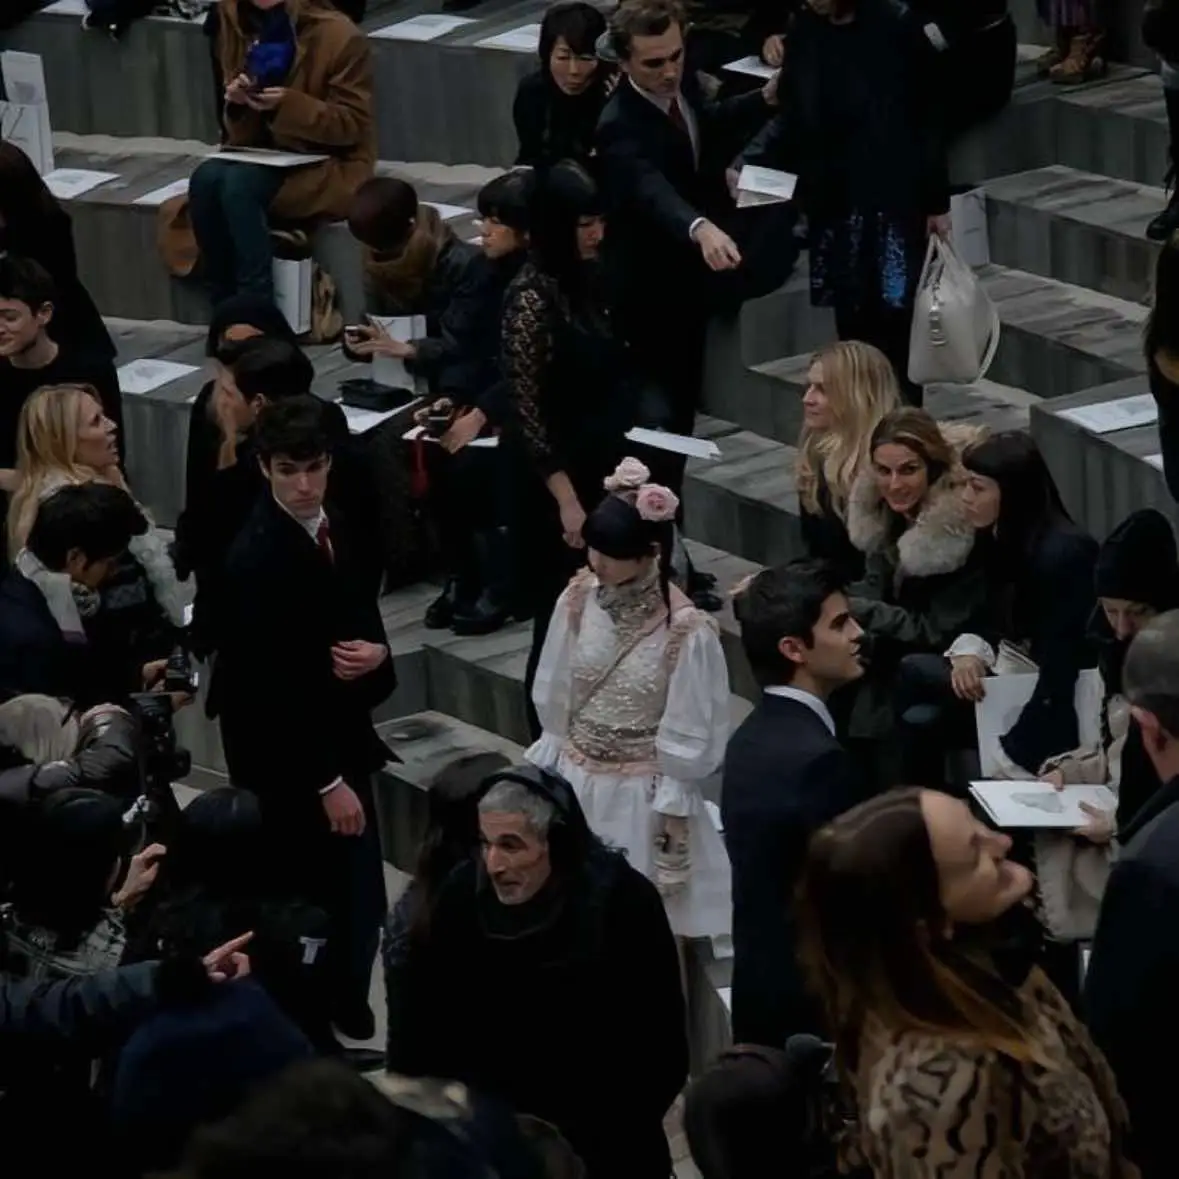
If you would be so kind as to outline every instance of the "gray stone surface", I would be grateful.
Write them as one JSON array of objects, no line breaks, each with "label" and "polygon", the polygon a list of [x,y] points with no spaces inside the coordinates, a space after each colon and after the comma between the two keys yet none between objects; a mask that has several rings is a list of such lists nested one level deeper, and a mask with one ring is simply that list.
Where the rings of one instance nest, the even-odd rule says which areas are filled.
[{"label": "gray stone surface", "polygon": [[1143,235],[1148,221],[1165,207],[1165,193],[1160,189],[1056,165],[990,180],[986,186],[991,261],[1134,301],[1145,301],[1151,285],[1158,246]]},{"label": "gray stone surface", "polygon": [[1147,184],[1161,185],[1168,166],[1168,137],[1162,87],[1156,73],[1118,76],[1099,86],[1060,90],[1055,100],[1055,155],[1045,162],[1054,162],[1086,171]]},{"label": "gray stone surface", "polygon": [[1058,415],[1064,409],[1116,400],[1149,392],[1145,377],[1133,377],[1033,407],[1030,427],[1072,516],[1100,539],[1132,511],[1144,507],[1156,507],[1179,525],[1179,515],[1166,487],[1161,469],[1146,460],[1160,452],[1157,425],[1097,435]]},{"label": "gray stone surface", "polygon": [[1019,270],[990,265],[978,273],[995,303],[1002,323],[1001,342],[988,377],[1002,384],[1026,390],[1042,397],[1058,397],[1142,371],[1144,367],[1141,344],[1141,332],[1148,308],[1091,290]]}]

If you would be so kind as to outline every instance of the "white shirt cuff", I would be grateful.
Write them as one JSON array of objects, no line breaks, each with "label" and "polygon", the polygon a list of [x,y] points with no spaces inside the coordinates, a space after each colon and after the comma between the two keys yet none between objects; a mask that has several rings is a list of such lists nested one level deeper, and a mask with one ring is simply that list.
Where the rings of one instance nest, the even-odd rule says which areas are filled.
[{"label": "white shirt cuff", "polygon": [[325,787],[321,788],[318,793],[321,797],[325,796],[345,783],[342,777],[337,777],[335,780]]},{"label": "white shirt cuff", "polygon": [[695,235],[696,231],[707,219],[703,217],[697,217],[691,224],[689,228],[689,238],[693,241],[695,241]]},{"label": "white shirt cuff", "polygon": [[940,29],[936,23],[930,22],[924,26],[923,31],[932,46],[939,52],[945,51],[948,47],[948,42]]},{"label": "white shirt cuff", "polygon": [[992,669],[996,661],[996,655],[992,646],[979,636],[972,634],[965,634],[958,636],[943,656],[950,659],[965,656],[971,656],[979,658],[985,665],[988,671]]}]

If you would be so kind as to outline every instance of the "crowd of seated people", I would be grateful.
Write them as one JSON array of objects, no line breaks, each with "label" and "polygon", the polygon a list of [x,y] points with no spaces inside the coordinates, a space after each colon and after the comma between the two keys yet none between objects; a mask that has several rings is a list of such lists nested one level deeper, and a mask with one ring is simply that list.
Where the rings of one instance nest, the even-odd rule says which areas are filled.
[{"label": "crowd of seated people", "polygon": [[[124,473],[113,347],[77,278],[65,215],[19,154],[0,153],[0,230],[23,252],[0,257],[0,483],[9,494],[0,605],[0,1125],[15,1139],[53,1107],[78,1130],[45,1148],[62,1174],[107,1149],[127,1177],[164,1170],[203,1179],[282,1169],[312,1176],[586,1175],[588,1179],[665,1179],[672,1166],[664,1120],[689,1074],[690,938],[733,934],[732,1053],[688,1093],[688,1129],[705,1179],[809,1162],[880,1179],[1018,1175],[1159,1179],[1173,1172],[1168,1091],[1151,1052],[1179,1046],[1172,914],[1179,734],[1179,555],[1170,522],[1154,510],[1135,512],[1100,543],[1071,519],[1032,435],[937,421],[907,377],[907,322],[926,236],[946,232],[946,140],[1001,104],[1015,52],[1003,5],[903,7],[870,0],[761,15],[741,33],[783,74],[763,87],[699,85],[676,0],[628,0],[609,18],[579,0],[555,3],[542,23],[538,66],[517,92],[518,165],[480,189],[481,242],[464,243],[406,180],[376,175],[368,43],[345,14],[315,0],[222,0],[211,28],[228,143],[327,154],[328,160],[291,172],[209,160],[192,177],[191,214],[215,306],[207,337],[210,378],[190,408],[185,507],[170,543]],[[381,612],[380,458],[350,432],[342,406],[314,395],[315,368],[273,300],[271,230],[344,219],[363,254],[368,317],[345,337],[350,360],[400,363],[423,397],[425,434],[405,450],[436,539],[442,585],[423,621],[463,637],[531,621],[525,688],[535,741],[522,764],[466,757],[433,784],[419,870],[391,912],[385,901],[374,776],[391,757],[372,720],[398,686]],[[779,284],[798,258],[794,210],[738,210],[727,173],[738,159],[797,171],[810,239],[812,299],[835,308],[839,338],[811,358],[797,444],[800,557],[732,586],[739,640],[760,691],[735,732],[713,589],[681,552],[683,456],[627,440],[635,424],[693,433],[708,318]],[[149,717],[190,706],[194,688],[171,667],[179,645],[211,665],[204,705],[218,726],[230,782],[180,809],[155,806]],[[1085,802],[1078,827],[1000,832],[970,804],[984,753],[1013,792],[1106,786],[1117,806]],[[359,1080],[341,1043],[375,1036],[369,985],[383,932],[385,1075]],[[1037,682],[983,751],[976,716],[1012,673]],[[1168,398],[1169,333],[1156,306],[1147,344],[1156,396]],[[977,79],[968,101],[941,107],[932,98],[961,70]],[[1066,73],[1098,69],[1085,29]],[[716,824],[699,784],[719,769],[723,778]],[[833,1047],[837,1087],[807,1071]],[[413,315],[425,328],[404,338],[385,321]],[[799,1116],[800,1085],[827,1117]]]}]

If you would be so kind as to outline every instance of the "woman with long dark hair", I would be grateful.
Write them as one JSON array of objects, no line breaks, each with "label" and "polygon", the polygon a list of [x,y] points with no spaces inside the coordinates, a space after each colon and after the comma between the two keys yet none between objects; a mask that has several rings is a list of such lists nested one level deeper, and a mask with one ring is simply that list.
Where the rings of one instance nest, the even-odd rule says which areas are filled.
[{"label": "woman with long dark hair", "polygon": [[597,57],[596,44],[608,25],[602,12],[584,0],[560,0],[548,8],[542,21],[539,42],[539,69],[520,80],[513,106],[513,118],[519,142],[516,164],[543,167],[564,159],[588,160],[593,153],[597,124],[608,95],[609,72]]},{"label": "woman with long dark hair", "polygon": [[798,905],[803,965],[824,1008],[839,1070],[856,1110],[844,1144],[845,1162],[866,1165],[877,1179],[899,1179],[1020,1174],[1137,1179],[1138,1169],[1126,1158],[1127,1117],[1109,1066],[1061,995],[1035,964],[1039,928],[1025,902],[1035,882],[1029,870],[1006,859],[1011,839],[978,823],[964,803],[938,792],[906,788],[863,802],[820,831],[811,842]]},{"label": "woman with long dark hair", "polygon": [[1085,636],[1094,605],[1093,572],[1098,542],[1072,522],[1033,438],[1022,430],[994,434],[966,447],[962,456],[964,479],[961,494],[966,520],[974,529],[990,586],[990,617],[979,633],[959,633],[943,654],[914,655],[902,662],[897,707],[911,757],[905,780],[926,785],[942,785],[941,760],[955,732],[963,745],[974,745],[973,704],[985,697],[987,673],[1038,673],[1036,688],[1010,729],[1000,737],[999,755],[1006,777],[1029,779],[1050,754],[1075,747],[1079,739],[1074,697],[1079,670],[1093,665],[1093,653]]},{"label": "woman with long dark hair", "polygon": [[593,832],[612,846],[624,849],[629,863],[650,878],[663,895],[673,933],[686,937],[712,937],[730,932],[731,909],[727,855],[700,795],[700,782],[719,768],[728,736],[728,679],[716,625],[668,581],[677,497],[666,488],[652,483],[646,466],[628,457],[604,483],[609,493],[587,519],[582,531],[591,567],[576,575],[556,605],[533,685],[533,698],[544,734],[526,753],[531,762],[571,783]]},{"label": "woman with long dark hair", "polygon": [[[585,543],[580,533],[588,514],[603,496],[603,481],[622,457],[625,432],[634,421],[625,346],[613,331],[598,256],[605,231],[602,196],[586,169],[573,161],[563,161],[547,171],[538,186],[530,234],[530,256],[507,290],[502,330],[503,372],[508,409],[503,440],[516,478],[513,530],[520,543],[518,580],[524,608],[533,611],[533,642],[524,683],[530,698],[536,665],[556,600],[582,560]],[[533,733],[539,736],[540,726],[530,711]]]},{"label": "woman with long dark hair", "polygon": [[55,288],[54,313],[48,333],[56,341],[67,344],[71,352],[108,359],[115,357],[115,346],[92,298],[80,280],[70,217],[20,148],[7,141],[0,141],[0,253],[13,252],[38,262],[51,277]]}]

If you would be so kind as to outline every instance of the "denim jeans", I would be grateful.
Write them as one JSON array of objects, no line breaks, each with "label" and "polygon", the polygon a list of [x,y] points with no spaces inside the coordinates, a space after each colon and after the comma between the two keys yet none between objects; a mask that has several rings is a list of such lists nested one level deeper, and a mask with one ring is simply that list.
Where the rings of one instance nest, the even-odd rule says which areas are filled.
[{"label": "denim jeans", "polygon": [[238,293],[251,293],[273,300],[273,252],[270,239],[269,209],[284,179],[285,170],[264,165],[236,163],[213,159],[202,162],[193,174],[189,188],[190,215],[202,262],[203,274],[216,304]]}]

